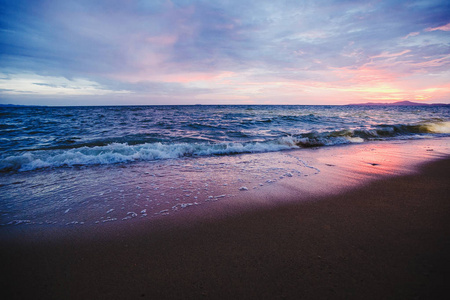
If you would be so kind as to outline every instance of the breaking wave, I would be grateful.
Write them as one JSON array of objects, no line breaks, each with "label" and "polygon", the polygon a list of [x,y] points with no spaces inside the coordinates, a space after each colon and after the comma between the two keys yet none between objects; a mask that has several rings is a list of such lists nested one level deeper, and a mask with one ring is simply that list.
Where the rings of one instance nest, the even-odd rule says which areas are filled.
[{"label": "breaking wave", "polygon": [[296,135],[285,136],[280,138],[261,142],[250,142],[196,143],[163,143],[159,142],[151,143],[133,144],[113,142],[107,145],[64,149],[27,151],[17,155],[12,155],[0,159],[0,172],[17,171],[27,171],[44,168],[68,167],[75,166],[102,165],[140,161],[149,161],[190,157],[216,155],[228,155],[246,153],[270,152],[301,148],[337,145],[355,143],[361,143],[372,140],[414,138],[423,136],[427,134],[450,134],[450,122],[435,122],[416,125],[378,125],[368,129],[361,129],[320,132],[312,132]]},{"label": "breaking wave", "polygon": [[276,151],[292,148],[293,145],[278,143],[249,143],[245,144],[237,143],[206,144],[196,143],[191,144],[187,143],[166,144],[159,143],[147,143],[139,145],[130,145],[126,143],[113,143],[105,146],[87,147],[65,150],[41,151],[27,152],[21,155],[8,157],[0,161],[0,171],[27,171],[36,169],[52,167],[73,166],[94,165],[111,164],[138,161],[149,161],[165,159],[171,159],[196,156],[237,154],[242,153],[250,153]]}]

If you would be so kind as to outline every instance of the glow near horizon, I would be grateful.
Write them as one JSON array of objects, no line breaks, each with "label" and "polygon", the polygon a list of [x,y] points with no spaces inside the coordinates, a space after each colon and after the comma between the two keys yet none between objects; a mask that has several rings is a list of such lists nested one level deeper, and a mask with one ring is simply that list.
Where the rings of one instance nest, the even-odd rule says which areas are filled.
[{"label": "glow near horizon", "polygon": [[393,102],[402,100],[450,103],[450,5],[445,1],[414,1],[400,4],[395,1],[290,1],[275,3],[263,1],[229,1],[223,4],[198,1],[35,1],[31,7],[27,1],[1,1],[4,9],[1,13],[0,86],[0,103],[58,105],[152,104],[341,104],[360,102]]}]

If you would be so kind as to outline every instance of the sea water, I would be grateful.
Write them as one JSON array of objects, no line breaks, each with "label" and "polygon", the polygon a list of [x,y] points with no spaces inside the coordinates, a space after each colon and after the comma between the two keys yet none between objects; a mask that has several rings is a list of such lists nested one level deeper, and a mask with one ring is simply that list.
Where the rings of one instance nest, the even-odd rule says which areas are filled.
[{"label": "sea water", "polygon": [[[206,203],[235,197],[234,193],[245,192],[290,177],[315,175],[321,170],[303,159],[301,154],[287,150],[348,144],[362,144],[374,141],[390,141],[438,138],[450,136],[450,106],[209,106],[133,106],[89,107],[0,107],[0,225],[35,224],[79,225],[120,221],[164,215]],[[276,162],[273,161],[274,153],[278,153]]]}]

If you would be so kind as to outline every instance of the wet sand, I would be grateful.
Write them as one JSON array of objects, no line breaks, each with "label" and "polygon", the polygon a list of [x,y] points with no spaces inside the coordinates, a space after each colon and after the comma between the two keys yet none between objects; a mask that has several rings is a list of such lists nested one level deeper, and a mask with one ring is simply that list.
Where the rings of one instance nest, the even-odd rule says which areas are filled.
[{"label": "wet sand", "polygon": [[[320,193],[308,195],[310,201],[287,201],[273,205],[253,205],[251,209],[235,210],[224,202],[207,213],[207,207],[195,210],[204,217],[197,219],[194,213],[181,218],[157,218],[151,221],[151,230],[147,222],[135,222],[128,225],[90,228],[71,227],[51,233],[19,226],[2,231],[1,255],[3,275],[1,293],[8,293],[3,299],[293,299],[445,299],[449,298],[450,242],[450,157],[423,164],[409,175],[383,174],[356,187],[335,189],[334,193]],[[292,181],[285,181],[274,194],[294,200],[299,191],[294,188]],[[272,198],[271,191],[262,189],[258,195],[262,203]],[[215,209],[223,212],[220,218],[213,213]]]}]

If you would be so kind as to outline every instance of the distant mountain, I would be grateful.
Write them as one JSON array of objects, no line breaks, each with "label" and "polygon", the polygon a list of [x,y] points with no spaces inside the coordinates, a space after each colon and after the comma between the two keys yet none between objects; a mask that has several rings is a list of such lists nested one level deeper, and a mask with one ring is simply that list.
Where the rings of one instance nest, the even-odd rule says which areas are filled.
[{"label": "distant mountain", "polygon": [[0,104],[0,107],[41,107],[43,106],[35,105],[24,105],[8,104]]},{"label": "distant mountain", "polygon": [[22,105],[7,104],[0,104],[0,107],[18,107]]},{"label": "distant mountain", "polygon": [[401,102],[387,103],[373,103],[373,102],[354,104],[348,104],[348,106],[435,106],[446,105],[450,105],[450,104],[439,103],[435,103],[431,104],[422,103],[407,101],[399,101]]}]

